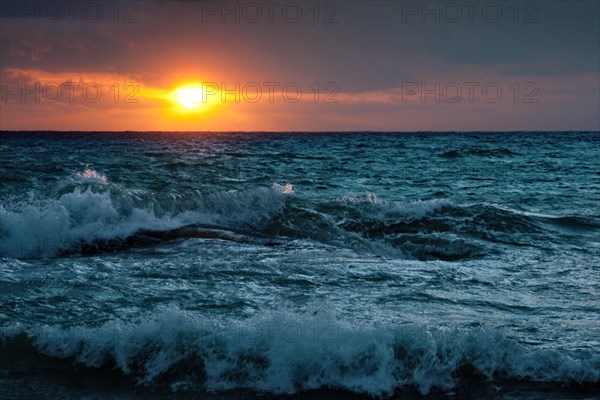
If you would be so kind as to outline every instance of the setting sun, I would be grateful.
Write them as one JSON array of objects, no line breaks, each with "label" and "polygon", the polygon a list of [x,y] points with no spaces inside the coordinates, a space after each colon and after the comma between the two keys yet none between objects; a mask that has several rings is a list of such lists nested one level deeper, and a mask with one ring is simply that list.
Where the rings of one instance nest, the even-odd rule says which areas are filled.
[{"label": "setting sun", "polygon": [[214,116],[215,107],[222,104],[220,91],[212,85],[199,80],[190,80],[177,83],[171,87],[171,89],[155,95],[154,97],[166,100],[171,106],[165,109],[171,120],[188,121],[195,121],[199,118],[206,122],[206,117]]},{"label": "setting sun", "polygon": [[177,90],[177,99],[180,104],[184,107],[188,109],[192,109],[196,108],[200,106],[203,100],[203,90],[199,87],[188,87],[186,88],[182,88]]}]

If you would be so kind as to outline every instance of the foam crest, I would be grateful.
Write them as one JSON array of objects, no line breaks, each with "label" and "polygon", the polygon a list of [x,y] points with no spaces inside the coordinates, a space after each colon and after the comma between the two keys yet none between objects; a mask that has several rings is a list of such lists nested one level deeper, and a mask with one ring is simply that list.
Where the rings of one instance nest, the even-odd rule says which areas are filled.
[{"label": "foam crest", "polygon": [[380,221],[384,223],[389,222],[396,222],[399,220],[407,221],[420,219],[451,204],[447,199],[420,200],[409,202],[401,202],[384,200],[373,193],[366,191],[363,196],[344,196],[339,199],[340,204],[347,207],[351,206],[355,207],[360,211],[362,219],[368,220],[370,219]]},{"label": "foam crest", "polygon": [[108,178],[103,174],[91,169],[87,169],[85,170],[76,174],[76,175],[81,181],[86,182],[92,182],[101,183],[105,184],[108,183]]},{"label": "foam crest", "polygon": [[[208,193],[194,192],[181,195],[142,193],[108,185],[81,184],[64,193],[60,192],[54,198],[34,196],[0,205],[0,255],[19,258],[54,256],[81,245],[99,241],[124,239],[142,230],[166,231],[192,224],[213,224],[241,228],[258,226],[282,208],[285,200],[282,192],[276,189],[266,188],[239,191],[235,190]],[[99,179],[97,175],[90,173],[91,179]]]},{"label": "foam crest", "polygon": [[[207,390],[249,389],[278,394],[288,394],[319,388],[337,388],[375,396],[388,395],[402,388],[415,388],[425,395],[435,389],[450,391],[464,378],[475,376],[486,380],[507,379],[563,383],[596,384],[600,381],[600,354],[591,352],[568,353],[557,350],[526,347],[505,337],[497,330],[436,329],[413,325],[376,325],[340,319],[326,312],[303,314],[285,311],[263,313],[244,320],[212,320],[172,307],[156,312],[137,322],[110,321],[99,327],[78,327],[67,329],[47,326],[29,330],[28,334],[39,351],[52,357],[67,358],[90,368],[113,364],[124,374],[133,376],[141,384],[168,384],[172,389]],[[15,333],[6,331],[3,338]]]}]

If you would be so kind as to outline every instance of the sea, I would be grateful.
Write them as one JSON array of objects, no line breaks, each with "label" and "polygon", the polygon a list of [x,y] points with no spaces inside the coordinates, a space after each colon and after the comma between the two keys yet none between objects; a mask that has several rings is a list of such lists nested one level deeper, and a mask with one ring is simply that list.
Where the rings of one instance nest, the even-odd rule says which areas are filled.
[{"label": "sea", "polygon": [[0,132],[0,398],[18,399],[600,399],[600,132]]}]

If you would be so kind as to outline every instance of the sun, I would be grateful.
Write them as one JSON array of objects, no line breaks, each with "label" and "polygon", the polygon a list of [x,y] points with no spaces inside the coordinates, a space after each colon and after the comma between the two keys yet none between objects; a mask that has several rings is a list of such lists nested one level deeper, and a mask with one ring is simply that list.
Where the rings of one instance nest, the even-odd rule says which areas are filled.
[{"label": "sun", "polygon": [[215,84],[205,82],[198,80],[191,80],[189,81],[180,81],[174,84],[170,89],[163,91],[160,97],[170,106],[165,110],[170,117],[194,120],[198,118],[204,118],[214,116],[218,109],[222,104],[222,96]]},{"label": "sun", "polygon": [[176,93],[177,101],[185,108],[189,109],[193,109],[199,107],[203,102],[203,92],[202,88],[194,86],[195,87],[187,87],[178,89]]}]

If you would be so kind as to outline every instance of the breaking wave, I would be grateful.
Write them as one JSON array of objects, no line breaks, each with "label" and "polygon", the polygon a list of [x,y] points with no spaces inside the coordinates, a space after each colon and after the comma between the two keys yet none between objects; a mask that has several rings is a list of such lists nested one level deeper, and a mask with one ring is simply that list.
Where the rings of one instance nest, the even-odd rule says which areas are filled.
[{"label": "breaking wave", "polygon": [[87,170],[59,184],[51,195],[30,194],[27,198],[12,199],[0,205],[0,256],[20,258],[47,257],[75,253],[93,253],[154,244],[162,241],[192,237],[202,237],[275,244],[282,239],[305,239],[388,257],[424,260],[457,260],[481,257],[494,252],[497,244],[520,246],[531,245],[531,236],[542,236],[547,226],[595,231],[600,229],[600,224],[593,218],[577,216],[544,216],[528,215],[486,204],[456,205],[445,199],[407,202],[386,201],[369,192],[356,196],[345,196],[325,201],[315,201],[296,193],[292,184],[250,189],[211,192],[159,193],[130,189],[111,183],[107,177],[92,170]]},{"label": "breaking wave", "polygon": [[35,363],[35,354],[51,358],[42,360],[47,369],[52,360],[67,360],[74,366],[115,370],[134,379],[138,385],[193,391],[220,391],[234,389],[247,389],[276,394],[289,394],[302,391],[329,388],[339,389],[376,396],[393,394],[397,390],[412,389],[426,395],[433,390],[450,391],[462,380],[502,381],[511,380],[583,385],[598,385],[600,378],[600,353],[587,351],[571,352],[524,346],[492,329],[457,330],[413,325],[391,325],[377,326],[337,318],[326,312],[303,314],[281,311],[261,314],[244,320],[214,320],[199,317],[172,306],[155,312],[136,322],[110,321],[100,326],[64,328],[48,326],[34,328],[14,327],[1,330],[0,344],[6,368],[17,361]]}]

